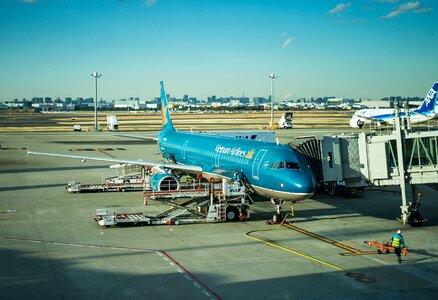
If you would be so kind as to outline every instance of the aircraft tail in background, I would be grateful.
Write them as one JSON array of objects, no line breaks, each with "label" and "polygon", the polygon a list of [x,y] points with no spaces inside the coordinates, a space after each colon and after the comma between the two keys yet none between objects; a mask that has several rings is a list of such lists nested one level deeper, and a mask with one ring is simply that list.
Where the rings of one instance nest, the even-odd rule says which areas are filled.
[{"label": "aircraft tail in background", "polygon": [[175,129],[172,122],[172,119],[171,119],[168,105],[167,98],[164,87],[164,82],[160,80],[161,105],[162,121],[163,131],[173,130],[174,131]]},{"label": "aircraft tail in background", "polygon": [[420,113],[428,113],[432,112],[434,113],[438,113],[438,109],[436,105],[437,104],[437,100],[438,82],[435,82],[424,99],[423,103],[421,105],[418,109],[417,111]]}]

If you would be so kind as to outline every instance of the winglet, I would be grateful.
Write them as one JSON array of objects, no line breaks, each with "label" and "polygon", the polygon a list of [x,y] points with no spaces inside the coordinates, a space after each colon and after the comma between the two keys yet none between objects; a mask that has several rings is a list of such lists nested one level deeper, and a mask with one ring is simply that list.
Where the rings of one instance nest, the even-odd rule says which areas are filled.
[{"label": "winglet", "polygon": [[167,99],[164,87],[164,82],[160,80],[160,86],[161,100],[161,104],[162,122],[163,130],[175,130],[172,123],[168,106]]},{"label": "winglet", "polygon": [[438,108],[436,107],[437,101],[438,82],[435,82],[424,99],[424,100],[420,107],[419,108],[419,112],[423,112],[421,113],[428,112],[436,113],[438,112]]}]

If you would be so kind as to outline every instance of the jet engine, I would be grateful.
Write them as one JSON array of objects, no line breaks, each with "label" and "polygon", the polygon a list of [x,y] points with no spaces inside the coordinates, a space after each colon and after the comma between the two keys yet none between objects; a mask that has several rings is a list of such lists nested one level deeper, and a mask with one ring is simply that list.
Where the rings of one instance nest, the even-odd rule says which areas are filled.
[{"label": "jet engine", "polygon": [[350,124],[351,127],[356,128],[362,128],[364,124],[365,123],[358,118],[354,116],[350,119],[349,125]]},{"label": "jet engine", "polygon": [[154,191],[173,191],[178,190],[180,189],[180,185],[179,178],[172,174],[166,173],[160,173],[152,175],[151,180],[151,184],[153,192]]}]

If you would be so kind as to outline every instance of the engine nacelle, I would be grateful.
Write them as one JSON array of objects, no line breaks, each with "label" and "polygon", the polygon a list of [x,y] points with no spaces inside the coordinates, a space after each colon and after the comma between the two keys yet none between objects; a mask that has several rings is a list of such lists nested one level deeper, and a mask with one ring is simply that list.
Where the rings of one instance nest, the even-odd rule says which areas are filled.
[{"label": "engine nacelle", "polygon": [[364,124],[364,122],[357,117],[355,116],[353,116],[350,120],[349,125],[354,128],[362,128]]},{"label": "engine nacelle", "polygon": [[180,185],[179,178],[171,174],[165,173],[161,173],[157,174],[154,174],[151,178],[151,186],[153,191],[173,191],[178,190],[180,189]]}]

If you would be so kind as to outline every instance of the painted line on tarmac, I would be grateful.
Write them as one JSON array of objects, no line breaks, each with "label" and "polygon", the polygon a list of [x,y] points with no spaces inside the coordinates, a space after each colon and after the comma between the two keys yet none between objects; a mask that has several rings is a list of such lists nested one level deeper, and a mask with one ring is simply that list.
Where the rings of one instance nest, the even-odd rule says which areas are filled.
[{"label": "painted line on tarmac", "polygon": [[221,298],[210,288],[187,269],[183,266],[164,250],[159,250],[147,249],[132,247],[126,247],[110,246],[93,244],[77,243],[55,241],[49,240],[37,239],[33,239],[10,237],[0,237],[0,240],[19,241],[23,242],[42,243],[46,243],[56,245],[63,245],[80,247],[97,248],[101,248],[119,250],[142,252],[150,253],[154,253],[160,256],[174,268],[180,273],[184,275],[185,278],[191,282],[202,291],[201,292],[212,299],[221,300]]},{"label": "painted line on tarmac", "polygon": [[[298,232],[317,239],[332,245],[348,251],[354,254],[350,254],[348,255],[340,254],[343,256],[360,255],[371,254],[375,254],[375,252],[365,252],[361,251],[349,246],[335,241],[317,234],[311,232],[285,222],[284,223],[285,219],[281,222],[281,225],[290,229],[294,230]],[[255,213],[261,216],[263,216],[263,214],[256,212]]]},{"label": "painted line on tarmac", "polygon": [[260,239],[250,235],[252,233],[258,231],[264,231],[262,230],[256,230],[245,233],[245,236],[256,241],[261,242],[270,246],[283,250],[314,261],[319,263],[330,267],[335,269],[339,271],[348,272],[346,269],[340,267],[335,265],[319,259],[295,250],[285,247],[279,245],[262,239]]},{"label": "painted line on tarmac", "polygon": [[330,267],[335,269],[339,271],[342,271],[348,273],[348,271],[347,270],[343,268],[311,256],[295,250],[285,247],[279,245],[260,238],[257,238],[251,235],[251,233],[257,232],[277,230],[280,226],[285,225],[284,223],[287,217],[289,216],[293,216],[293,213],[288,213],[279,224],[278,224],[272,228],[267,229],[248,231],[250,232],[245,233],[245,236],[251,239],[268,245],[294,254],[319,263]]},{"label": "painted line on tarmac", "polygon": [[127,150],[124,148],[72,148],[68,150],[71,151],[93,151],[101,153],[112,158],[118,158],[118,157],[114,155],[107,152],[108,151]]},{"label": "painted line on tarmac", "polygon": [[169,254],[165,251],[159,250],[163,256],[163,258],[166,257],[182,270],[185,274],[184,277],[189,280],[193,281],[193,284],[202,290],[203,293],[207,295],[213,299],[219,300],[221,299],[219,295],[218,295],[210,288],[203,282],[194,275],[178,262]]},{"label": "painted line on tarmac", "polygon": [[25,150],[26,152],[27,148],[21,147],[7,147],[5,148],[1,147],[1,144],[0,146],[0,150]]},{"label": "painted line on tarmac", "polygon": [[124,148],[70,148],[69,151],[98,151],[96,152],[103,151],[110,151],[127,150]]},{"label": "painted line on tarmac", "polygon": [[375,251],[364,251],[366,252],[354,253],[342,253],[339,255],[348,257],[351,256],[366,255],[370,255],[377,254],[377,252]]},{"label": "painted line on tarmac", "polygon": [[292,249],[264,240],[260,238],[256,238],[250,234],[254,232],[269,231],[275,230],[282,226],[288,215],[292,215],[289,212],[284,218],[281,223],[274,227],[269,229],[255,230],[245,233],[245,236],[251,239],[265,244],[276,248],[302,257],[319,263],[326,266],[330,267],[336,270],[344,272],[346,276],[350,277],[355,278],[356,281],[367,283],[371,283],[376,281],[376,279],[372,277],[366,277],[365,274],[353,272],[347,270],[341,267],[322,260],[314,257]]},{"label": "painted line on tarmac", "polygon": [[335,241],[324,237],[320,235],[310,232],[306,230],[287,223],[283,223],[282,226],[289,228],[301,233],[317,239],[327,243],[343,249],[351,252],[357,255],[360,255],[365,254],[364,252],[351,247],[341,243]]}]

